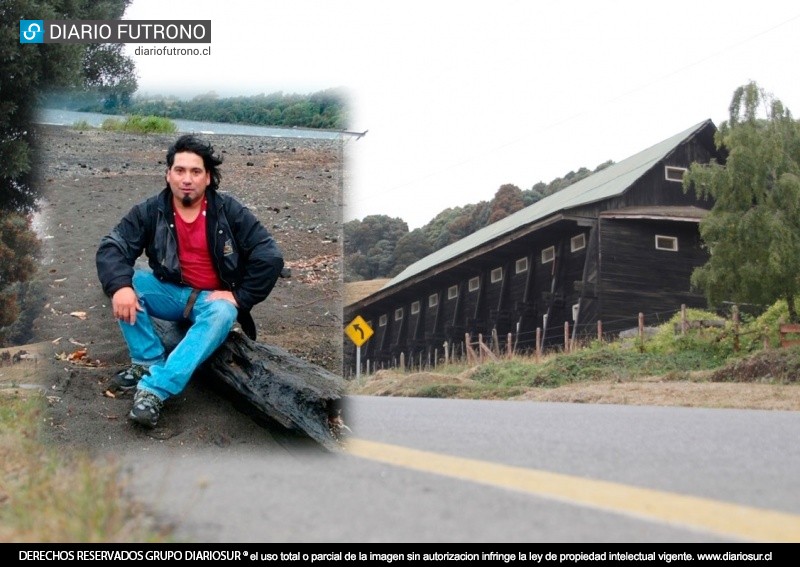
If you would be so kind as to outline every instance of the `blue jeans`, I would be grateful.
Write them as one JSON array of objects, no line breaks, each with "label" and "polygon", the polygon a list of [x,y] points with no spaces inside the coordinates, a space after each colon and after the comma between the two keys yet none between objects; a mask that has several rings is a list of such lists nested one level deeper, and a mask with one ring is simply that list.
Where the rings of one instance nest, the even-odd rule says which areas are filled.
[{"label": "blue jeans", "polygon": [[222,299],[209,301],[207,296],[212,292],[204,291],[199,294],[189,316],[191,324],[184,337],[166,358],[165,349],[152,324],[150,316],[167,321],[178,321],[183,319],[183,313],[192,288],[159,281],[151,272],[137,269],[134,273],[133,287],[144,310],[137,312],[135,325],[119,320],[121,330],[130,352],[132,363],[149,367],[150,373],[140,380],[138,388],[148,391],[159,397],[162,401],[181,392],[186,386],[195,370],[225,341],[237,318],[237,307],[230,302]]}]

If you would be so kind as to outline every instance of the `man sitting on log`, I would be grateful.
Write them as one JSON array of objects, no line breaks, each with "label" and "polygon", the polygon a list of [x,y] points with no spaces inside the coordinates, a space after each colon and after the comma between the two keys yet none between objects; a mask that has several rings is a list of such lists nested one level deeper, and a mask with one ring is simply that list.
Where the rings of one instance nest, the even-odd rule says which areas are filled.
[{"label": "man sitting on log", "polygon": [[[183,135],[169,148],[167,154],[166,189],[133,207],[110,233],[102,238],[96,254],[96,267],[104,292],[111,298],[112,308],[130,352],[132,366],[115,375],[109,388],[113,393],[136,389],[129,419],[150,428],[157,424],[165,400],[183,391],[194,372],[225,340],[237,319],[247,336],[255,340],[255,325],[249,311],[270,294],[283,268],[283,256],[273,237],[248,208],[228,194],[218,192],[221,160],[210,144],[192,135]],[[171,321],[185,321],[189,326],[183,338],[168,355],[150,317]],[[144,252],[151,270],[134,269],[136,260]]]}]

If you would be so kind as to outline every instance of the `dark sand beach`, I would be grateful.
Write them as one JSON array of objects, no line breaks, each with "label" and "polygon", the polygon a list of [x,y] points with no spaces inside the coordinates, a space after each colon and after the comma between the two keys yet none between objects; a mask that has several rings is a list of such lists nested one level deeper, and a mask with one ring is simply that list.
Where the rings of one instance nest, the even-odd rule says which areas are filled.
[{"label": "dark sand beach", "polygon": [[[127,351],[95,273],[95,253],[99,241],[134,204],[164,188],[165,151],[178,135],[139,135],[57,126],[39,126],[39,172],[47,200],[36,223],[44,244],[40,276],[46,296],[33,326],[29,379],[46,388],[50,403],[47,432],[54,442],[86,447],[97,454],[144,447],[153,440],[177,446],[215,446],[262,441],[271,428],[255,422],[205,380],[193,380],[182,394],[169,400],[161,423],[152,432],[130,426],[126,416],[131,404],[130,396],[115,398],[103,394],[110,375],[129,364]],[[221,189],[235,195],[256,214],[280,244],[292,277],[281,279],[268,299],[253,310],[259,341],[275,345],[335,373],[340,373],[342,336],[341,231],[343,166],[339,141],[206,134],[223,159]]]}]

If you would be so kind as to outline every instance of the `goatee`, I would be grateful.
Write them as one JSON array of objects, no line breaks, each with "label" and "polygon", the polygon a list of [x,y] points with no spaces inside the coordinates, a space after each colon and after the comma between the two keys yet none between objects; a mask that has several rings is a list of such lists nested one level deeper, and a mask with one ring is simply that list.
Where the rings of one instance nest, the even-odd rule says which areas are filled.
[{"label": "goatee", "polygon": [[181,201],[183,206],[188,208],[192,205],[193,201],[190,195],[187,194],[182,197],[182,201]]}]

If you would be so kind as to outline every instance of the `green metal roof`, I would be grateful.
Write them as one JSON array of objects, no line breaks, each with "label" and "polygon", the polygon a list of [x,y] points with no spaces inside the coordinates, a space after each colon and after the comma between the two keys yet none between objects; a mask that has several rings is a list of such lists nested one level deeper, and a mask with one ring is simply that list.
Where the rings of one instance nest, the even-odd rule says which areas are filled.
[{"label": "green metal roof", "polygon": [[444,262],[458,257],[497,238],[539,221],[551,215],[583,205],[621,195],[636,181],[683,142],[707,125],[710,121],[706,120],[657,144],[577,182],[537,202],[479,230],[417,261],[389,281],[381,290],[385,290]]}]

